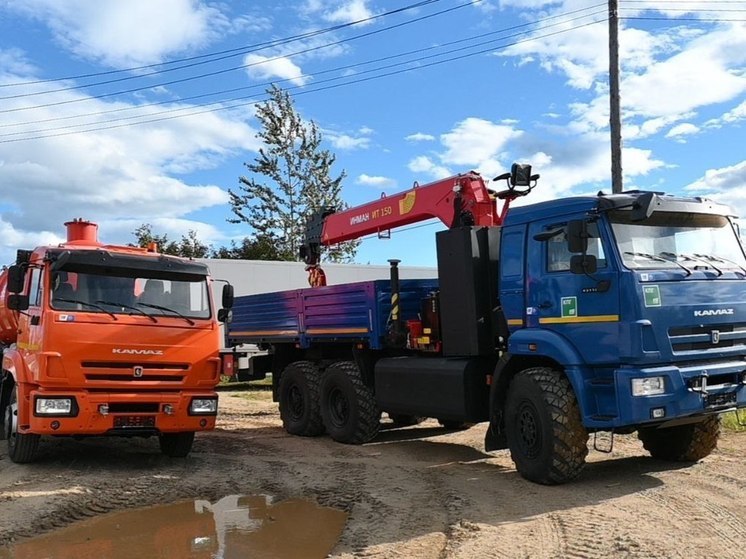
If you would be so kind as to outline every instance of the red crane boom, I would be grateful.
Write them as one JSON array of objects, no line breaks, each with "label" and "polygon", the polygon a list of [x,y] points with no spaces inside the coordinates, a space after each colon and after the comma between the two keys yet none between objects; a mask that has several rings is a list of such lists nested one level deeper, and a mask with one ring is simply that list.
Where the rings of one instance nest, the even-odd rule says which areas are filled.
[{"label": "red crane boom", "polygon": [[[325,285],[325,275],[319,267],[321,247],[359,238],[369,234],[387,232],[392,229],[433,218],[437,218],[449,228],[464,226],[501,226],[511,201],[528,193],[535,185],[539,175],[531,175],[531,166],[514,164],[511,172],[499,176],[495,180],[508,180],[509,189],[498,192],[488,189],[482,177],[476,172],[461,174],[423,185],[415,184],[411,189],[391,196],[382,195],[378,200],[337,212],[332,208],[326,208],[316,213],[307,223],[305,240],[301,250],[301,256],[307,265],[309,273],[309,283],[313,286]],[[497,199],[504,200],[498,215]],[[515,186],[526,187],[524,191]]]}]

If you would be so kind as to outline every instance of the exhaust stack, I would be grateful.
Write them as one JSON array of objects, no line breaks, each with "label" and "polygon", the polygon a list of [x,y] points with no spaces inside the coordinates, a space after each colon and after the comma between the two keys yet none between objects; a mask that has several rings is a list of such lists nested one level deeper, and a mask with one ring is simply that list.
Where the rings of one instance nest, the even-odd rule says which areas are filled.
[{"label": "exhaust stack", "polygon": [[67,230],[67,243],[86,244],[91,244],[95,245],[99,244],[97,234],[98,228],[98,224],[79,218],[64,223]]}]

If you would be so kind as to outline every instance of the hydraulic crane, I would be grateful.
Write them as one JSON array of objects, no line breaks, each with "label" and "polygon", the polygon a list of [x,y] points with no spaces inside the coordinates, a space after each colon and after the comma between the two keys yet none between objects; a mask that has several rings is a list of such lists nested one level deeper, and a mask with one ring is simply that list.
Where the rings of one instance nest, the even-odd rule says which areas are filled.
[{"label": "hydraulic crane", "polygon": [[[304,243],[301,247],[301,257],[307,265],[310,285],[314,287],[326,285],[325,275],[320,266],[321,248],[375,233],[385,237],[392,229],[434,218],[438,219],[449,228],[465,226],[501,226],[512,200],[527,195],[535,186],[540,175],[531,175],[531,165],[513,164],[511,172],[495,177],[495,181],[507,180],[508,188],[501,191],[495,191],[488,188],[483,178],[477,173],[470,172],[453,176],[423,185],[415,184],[411,189],[389,196],[384,195],[378,200],[340,211],[327,207],[314,214],[308,221]],[[503,203],[498,214],[497,200]]]}]

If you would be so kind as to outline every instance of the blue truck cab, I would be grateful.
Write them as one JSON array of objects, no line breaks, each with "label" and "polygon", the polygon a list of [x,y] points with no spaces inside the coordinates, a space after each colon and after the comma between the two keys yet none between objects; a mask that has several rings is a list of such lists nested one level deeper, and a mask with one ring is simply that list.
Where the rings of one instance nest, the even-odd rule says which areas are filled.
[{"label": "blue truck cab", "polygon": [[448,428],[486,421],[485,450],[509,449],[520,475],[537,483],[556,484],[572,480],[584,469],[590,432],[636,433],[653,457],[675,461],[697,461],[716,447],[722,411],[746,407],[746,259],[731,212],[724,206],[699,198],[679,198],[651,192],[629,192],[621,194],[578,197],[511,208],[501,227],[457,227],[437,233],[438,280],[399,280],[394,266],[391,280],[307,289],[238,298],[228,336],[233,344],[257,343],[269,353],[252,358],[252,374],[273,373],[273,386],[286,431],[311,437],[326,432],[339,442],[359,444],[376,437],[382,411],[401,426],[432,416]]}]

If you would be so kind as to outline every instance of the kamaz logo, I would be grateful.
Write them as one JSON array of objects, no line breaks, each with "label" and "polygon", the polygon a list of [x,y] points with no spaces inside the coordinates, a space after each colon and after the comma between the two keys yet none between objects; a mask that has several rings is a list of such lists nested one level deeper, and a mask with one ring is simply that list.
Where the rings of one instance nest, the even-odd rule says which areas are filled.
[{"label": "kamaz logo", "polygon": [[162,355],[165,353],[161,350],[143,349],[119,348],[113,348],[112,353],[116,354],[139,355]]},{"label": "kamaz logo", "polygon": [[726,308],[722,309],[702,310],[694,310],[694,317],[719,316],[734,315],[734,309],[730,308]]}]

